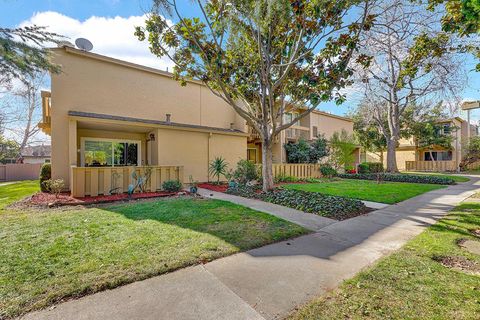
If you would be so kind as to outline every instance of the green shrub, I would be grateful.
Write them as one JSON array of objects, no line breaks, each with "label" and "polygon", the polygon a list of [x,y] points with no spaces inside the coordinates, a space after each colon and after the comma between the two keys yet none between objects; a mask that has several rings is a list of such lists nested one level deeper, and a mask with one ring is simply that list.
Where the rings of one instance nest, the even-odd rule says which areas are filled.
[{"label": "green shrub", "polygon": [[457,184],[452,178],[424,175],[396,174],[386,173],[375,174],[373,173],[368,173],[364,174],[339,174],[338,177],[348,179],[373,180],[377,180],[395,182],[418,183],[425,184],[429,184],[450,185]]},{"label": "green shrub", "polygon": [[65,186],[64,180],[62,179],[56,179],[54,180],[50,179],[43,182],[43,184],[44,188],[49,192],[53,194],[58,198],[59,194],[64,190]]},{"label": "green shrub", "polygon": [[302,179],[296,178],[296,177],[283,174],[276,175],[274,179],[275,183],[288,183],[297,182],[301,180]]},{"label": "green shrub", "polygon": [[322,176],[322,177],[329,178],[329,179],[334,177],[337,176],[338,173],[337,172],[331,165],[327,164],[322,164],[320,167],[320,172]]},{"label": "green shrub", "polygon": [[162,185],[163,190],[170,192],[176,192],[180,191],[183,187],[182,183],[180,181],[176,180],[166,180],[168,181],[164,181]]},{"label": "green shrub", "polygon": [[233,175],[236,181],[240,184],[245,184],[250,181],[257,180],[259,179],[259,176],[257,168],[255,164],[247,160],[242,159],[237,163],[237,167],[234,172]]},{"label": "green shrub", "polygon": [[40,188],[42,192],[50,192],[45,184],[45,180],[46,181],[51,179],[51,165],[50,163],[46,163],[44,164],[43,164],[40,170],[39,178]]},{"label": "green shrub", "polygon": [[228,193],[249,198],[255,198],[264,201],[269,202],[307,212],[322,216],[330,217],[336,219],[341,220],[365,213],[367,209],[365,205],[359,200],[336,196],[327,195],[319,193],[285,189],[281,188],[277,188],[268,192],[259,192],[258,186],[252,187],[240,186],[236,188],[231,188],[226,191]]},{"label": "green shrub", "polygon": [[363,162],[358,165],[358,172],[359,174],[372,173],[379,173],[384,171],[384,168],[382,163],[378,162]]}]

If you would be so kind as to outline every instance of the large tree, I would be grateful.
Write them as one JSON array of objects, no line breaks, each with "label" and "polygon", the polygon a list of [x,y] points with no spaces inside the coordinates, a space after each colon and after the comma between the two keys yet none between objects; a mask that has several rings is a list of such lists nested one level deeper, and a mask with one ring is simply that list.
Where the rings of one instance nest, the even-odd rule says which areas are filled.
[{"label": "large tree", "polygon": [[[159,57],[167,56],[175,63],[174,76],[185,85],[187,79],[199,79],[217,96],[224,101],[246,120],[247,124],[258,132],[262,141],[262,166],[263,190],[273,188],[272,163],[272,145],[276,136],[315,109],[321,102],[334,100],[339,104],[345,99],[338,91],[350,84],[348,80],[353,72],[348,66],[358,45],[360,33],[371,26],[373,17],[369,15],[370,0],[319,1],[291,0],[228,0],[190,1],[190,12],[194,2],[199,18],[187,16],[183,6],[174,0],[156,0],[153,10],[144,27],[137,27],[136,34],[140,40],[148,39],[151,51]],[[297,117],[287,122],[283,116],[287,112],[298,112]],[[368,64],[368,58],[359,54],[356,59],[358,64]]]},{"label": "large tree", "polygon": [[22,80],[37,73],[42,71],[59,72],[59,66],[55,65],[50,61],[48,52],[44,45],[60,42],[64,38],[57,34],[46,31],[44,27],[34,25],[16,28],[8,28],[0,27],[0,86],[4,86],[10,83],[12,79],[17,78]]},{"label": "large tree", "polygon": [[[456,93],[463,84],[463,76],[461,64],[454,54],[445,49],[453,46],[453,41],[448,35],[441,31],[439,17],[436,13],[428,11],[421,6],[415,5],[406,0],[388,0],[380,3],[374,10],[377,15],[375,24],[369,31],[362,34],[363,45],[361,52],[372,57],[371,65],[366,71],[359,75],[359,82],[363,87],[365,95],[365,113],[370,119],[370,123],[374,123],[386,140],[387,146],[387,172],[397,172],[396,155],[395,151],[402,132],[402,118],[407,108],[414,106],[426,106],[423,102],[447,97],[454,98]],[[436,39],[431,47],[420,50],[417,44],[420,38]]]},{"label": "large tree", "polygon": [[30,144],[41,142],[36,138],[40,130],[38,125],[41,115],[41,89],[45,84],[45,74],[38,73],[31,76],[23,76],[23,81],[17,85],[7,94],[0,99],[0,106],[3,111],[3,128],[8,134],[8,136],[18,144],[20,153],[23,152],[24,148]]}]

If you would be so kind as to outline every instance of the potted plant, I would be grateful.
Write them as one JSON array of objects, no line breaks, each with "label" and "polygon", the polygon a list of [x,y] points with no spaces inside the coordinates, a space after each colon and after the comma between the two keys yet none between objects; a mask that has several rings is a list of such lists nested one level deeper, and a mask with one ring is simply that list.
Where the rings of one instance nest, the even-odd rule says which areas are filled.
[{"label": "potted plant", "polygon": [[190,185],[189,189],[190,193],[195,194],[197,194],[198,190],[198,181],[194,181],[192,175],[189,176]]}]

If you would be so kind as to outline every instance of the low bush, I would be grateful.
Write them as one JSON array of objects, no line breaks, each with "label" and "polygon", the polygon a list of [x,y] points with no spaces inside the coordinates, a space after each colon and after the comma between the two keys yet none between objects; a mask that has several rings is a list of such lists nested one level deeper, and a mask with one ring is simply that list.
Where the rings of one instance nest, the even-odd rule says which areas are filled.
[{"label": "low bush", "polygon": [[258,169],[254,163],[250,161],[242,159],[237,164],[237,166],[233,174],[234,179],[240,184],[245,184],[250,181],[257,180],[259,179]]},{"label": "low bush", "polygon": [[264,201],[273,203],[322,216],[333,218],[339,220],[345,219],[365,213],[367,210],[366,206],[359,200],[310,192],[278,188],[268,192],[261,192],[257,189],[250,187],[243,186],[235,188],[231,188],[226,191],[228,193],[245,197],[258,199]]},{"label": "low bush", "polygon": [[53,194],[58,198],[59,195],[65,187],[65,184],[63,179],[56,179],[54,180],[51,179],[44,181],[42,184],[47,191]]},{"label": "low bush", "polygon": [[181,182],[177,180],[166,180],[168,181],[164,181],[162,185],[163,190],[170,192],[177,192],[181,190],[183,186]]},{"label": "low bush", "polygon": [[322,176],[323,177],[328,178],[332,178],[336,176],[337,176],[338,172],[330,165],[328,164],[324,164],[320,166],[320,172]]},{"label": "low bush", "polygon": [[358,165],[358,173],[361,174],[372,173],[376,173],[383,172],[384,170],[383,164],[379,162],[363,162]]},{"label": "low bush", "polygon": [[43,164],[40,170],[39,178],[40,188],[42,192],[50,192],[45,184],[46,181],[51,179],[51,165],[50,163],[47,163]]},{"label": "low bush", "polygon": [[450,185],[457,184],[452,178],[434,176],[424,175],[397,174],[383,173],[377,174],[371,173],[365,174],[339,174],[338,177],[348,179],[371,180],[377,180],[395,182],[419,183],[424,184],[429,184]]},{"label": "low bush", "polygon": [[274,182],[277,183],[289,183],[301,181],[302,180],[296,177],[283,174],[281,174],[276,176],[275,175]]}]

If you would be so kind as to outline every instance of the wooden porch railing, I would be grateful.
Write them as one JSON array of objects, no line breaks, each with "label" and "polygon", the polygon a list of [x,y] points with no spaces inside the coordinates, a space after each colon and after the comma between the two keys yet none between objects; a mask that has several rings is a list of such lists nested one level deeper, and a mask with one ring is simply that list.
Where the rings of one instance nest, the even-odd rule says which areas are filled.
[{"label": "wooden porch railing", "polygon": [[457,170],[457,166],[455,161],[406,161],[405,164],[406,171],[419,171],[438,172],[455,171]]},{"label": "wooden porch railing", "polygon": [[[273,175],[274,177],[283,175],[286,176],[293,176],[297,178],[320,178],[320,164],[273,164],[272,167]],[[261,170],[261,164],[259,164],[259,170]]]},{"label": "wooden porch railing", "polygon": [[152,168],[150,179],[146,187],[146,191],[154,191],[161,190],[163,182],[169,180],[178,180],[183,183],[183,166],[162,166],[140,167],[79,167],[73,166],[71,169],[71,175],[70,188],[72,196],[77,197],[104,195],[108,195],[114,193],[123,193],[128,191],[128,184],[134,184],[134,180],[131,174],[135,171],[141,176],[145,175],[146,168]]}]

